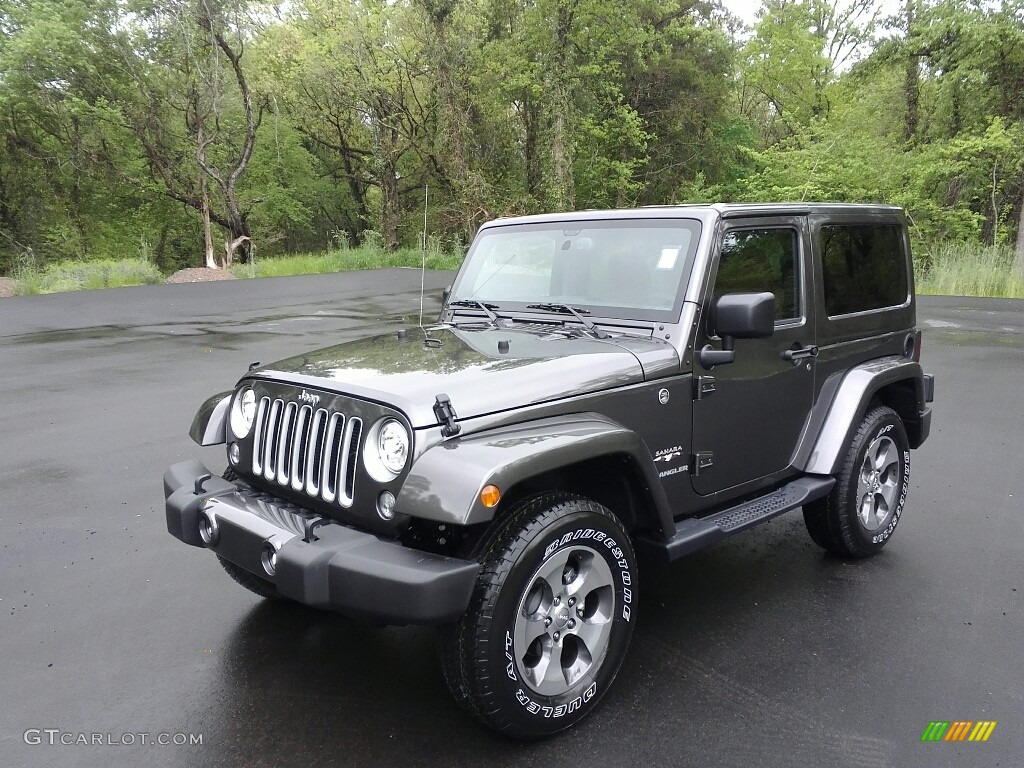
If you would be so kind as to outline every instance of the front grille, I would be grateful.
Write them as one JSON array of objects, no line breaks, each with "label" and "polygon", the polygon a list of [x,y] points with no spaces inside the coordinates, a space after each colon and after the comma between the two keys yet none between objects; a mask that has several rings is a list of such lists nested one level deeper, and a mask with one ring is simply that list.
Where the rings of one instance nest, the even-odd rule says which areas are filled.
[{"label": "front grille", "polygon": [[253,473],[277,484],[344,507],[352,507],[362,425],[360,418],[318,408],[264,396],[259,402],[254,428],[252,467]]}]

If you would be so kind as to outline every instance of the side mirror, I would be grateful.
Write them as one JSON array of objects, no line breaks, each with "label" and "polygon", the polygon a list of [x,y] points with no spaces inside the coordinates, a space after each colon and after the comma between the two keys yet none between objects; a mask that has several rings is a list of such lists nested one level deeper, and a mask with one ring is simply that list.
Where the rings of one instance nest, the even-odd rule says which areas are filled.
[{"label": "side mirror", "polygon": [[709,344],[699,351],[699,360],[702,366],[709,369],[715,366],[734,362],[735,358],[734,346],[736,338],[769,338],[774,332],[775,308],[775,296],[769,292],[760,293],[741,293],[727,294],[719,298],[714,307],[714,330],[722,339],[722,350],[716,350]]}]

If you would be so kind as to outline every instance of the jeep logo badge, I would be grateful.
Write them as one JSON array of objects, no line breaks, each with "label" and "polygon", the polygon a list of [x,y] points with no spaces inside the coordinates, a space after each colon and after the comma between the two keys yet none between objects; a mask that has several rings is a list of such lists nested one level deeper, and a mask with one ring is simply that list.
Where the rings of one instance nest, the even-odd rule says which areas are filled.
[{"label": "jeep logo badge", "polygon": [[316,405],[320,399],[320,395],[314,395],[302,390],[302,391],[298,399],[303,402],[308,403],[312,405]]}]

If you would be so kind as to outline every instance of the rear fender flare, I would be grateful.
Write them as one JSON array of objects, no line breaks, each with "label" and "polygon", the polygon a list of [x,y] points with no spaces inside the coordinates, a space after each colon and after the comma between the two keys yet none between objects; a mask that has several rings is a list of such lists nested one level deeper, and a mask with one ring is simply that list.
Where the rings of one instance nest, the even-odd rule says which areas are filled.
[{"label": "rear fender flare", "polygon": [[[846,373],[832,397],[823,423],[806,458],[795,462],[796,468],[806,473],[821,475],[835,475],[844,457],[851,438],[871,400],[879,391],[890,384],[910,380],[914,381],[919,408],[924,405],[923,376],[920,364],[904,357],[890,356],[856,366]],[[807,450],[802,446],[797,453],[798,458]]]}]

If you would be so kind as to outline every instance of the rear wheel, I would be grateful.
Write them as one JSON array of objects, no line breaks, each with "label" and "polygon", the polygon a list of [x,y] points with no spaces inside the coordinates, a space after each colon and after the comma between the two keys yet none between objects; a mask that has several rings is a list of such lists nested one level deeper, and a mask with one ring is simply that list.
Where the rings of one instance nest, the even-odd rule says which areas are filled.
[{"label": "rear wheel", "polygon": [[546,493],[521,502],[482,543],[479,551],[482,567],[468,612],[458,623],[444,631],[442,659],[448,687],[463,706],[490,727],[518,738],[539,738],[569,727],[593,710],[614,679],[625,654],[635,619],[636,562],[629,539],[619,520],[603,506],[584,498],[562,493]]},{"label": "rear wheel", "polygon": [[884,406],[877,406],[868,411],[851,441],[833,489],[829,495],[803,507],[805,524],[813,540],[829,552],[848,557],[868,557],[880,551],[894,532],[903,511],[909,479],[910,459],[909,445],[902,419],[891,409]]}]

